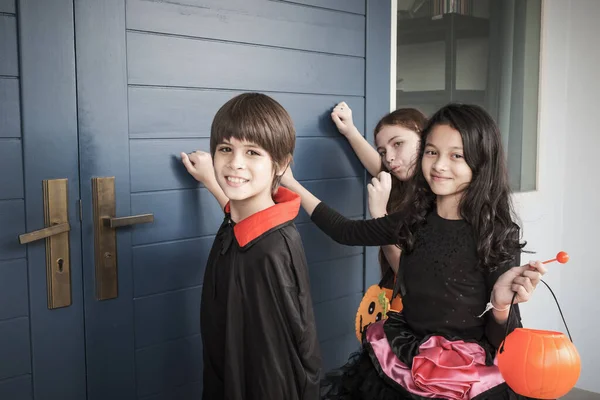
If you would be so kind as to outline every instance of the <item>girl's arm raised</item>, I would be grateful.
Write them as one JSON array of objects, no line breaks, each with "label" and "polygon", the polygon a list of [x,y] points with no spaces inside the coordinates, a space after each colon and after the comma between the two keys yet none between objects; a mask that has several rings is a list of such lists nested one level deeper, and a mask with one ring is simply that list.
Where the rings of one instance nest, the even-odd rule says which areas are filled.
[{"label": "girl's arm raised", "polygon": [[314,223],[326,234],[339,243],[347,245],[370,246],[393,244],[397,244],[397,231],[400,221],[400,215],[396,214],[389,215],[382,218],[367,220],[351,220],[343,216],[323,203],[299,183],[294,178],[290,169],[287,170],[282,179],[282,184],[291,190],[299,194],[301,198],[302,206],[309,215]]},{"label": "girl's arm raised", "polygon": [[345,136],[352,148],[363,165],[372,176],[377,176],[382,169],[381,158],[377,151],[373,148],[357,129],[353,123],[352,116],[352,112],[350,108],[345,102],[340,102],[334,109],[331,114],[332,119],[341,134]]},{"label": "girl's arm raised", "polygon": [[288,168],[282,177],[281,184],[296,193],[301,197],[301,203],[302,207],[311,218],[315,208],[322,202],[301,184],[297,181],[295,179],[291,170],[291,167]]}]

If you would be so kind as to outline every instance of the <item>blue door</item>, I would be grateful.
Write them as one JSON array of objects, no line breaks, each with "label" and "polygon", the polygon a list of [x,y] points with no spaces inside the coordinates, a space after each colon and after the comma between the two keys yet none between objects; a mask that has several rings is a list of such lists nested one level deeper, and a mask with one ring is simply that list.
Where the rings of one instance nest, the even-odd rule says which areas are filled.
[{"label": "blue door", "polygon": [[[341,99],[353,106],[356,125],[363,131],[370,130],[389,106],[389,2],[368,3],[364,0],[187,0],[175,2],[139,0],[85,0],[65,1],[21,0],[16,8],[12,2],[0,0],[0,27],[13,24],[19,56],[11,63],[0,57],[0,85],[8,86],[13,97],[0,96],[0,101],[20,112],[0,113],[0,164],[14,173],[0,177],[0,247],[0,399],[198,399],[202,386],[202,348],[198,321],[204,264],[223,213],[210,194],[187,175],[178,158],[180,151],[208,150],[210,123],[217,109],[232,96],[244,91],[260,91],[275,97],[292,114],[298,134],[294,173],[309,189],[350,218],[364,218],[365,171],[330,121],[329,110]],[[319,335],[326,369],[341,365],[358,345],[354,333],[354,317],[365,286],[378,268],[366,260],[365,248],[340,246],[322,235],[303,213],[296,220],[306,248]],[[42,179],[65,178],[69,179],[72,305],[51,311],[46,307],[44,243],[18,245],[17,234],[44,227],[41,193]],[[113,221],[113,228],[100,220],[112,206],[109,217],[140,217]],[[19,359],[19,363],[4,364],[3,359]],[[14,52],[10,44],[0,54]],[[20,392],[22,397],[2,396]]]},{"label": "blue door", "polygon": [[[0,0],[0,400],[53,400],[57,399],[80,400],[86,398],[86,379],[81,250],[81,233],[78,202],[79,196],[77,117],[72,1],[26,1]],[[67,192],[64,199],[70,231],[62,234],[69,243],[68,256],[61,256],[64,262],[63,270],[55,275],[47,274],[47,261],[53,269],[57,266],[58,258],[46,252],[45,239],[21,245],[17,236],[46,227],[43,197],[44,180],[66,179]],[[54,275],[68,285],[69,305],[49,304],[49,281]]]}]

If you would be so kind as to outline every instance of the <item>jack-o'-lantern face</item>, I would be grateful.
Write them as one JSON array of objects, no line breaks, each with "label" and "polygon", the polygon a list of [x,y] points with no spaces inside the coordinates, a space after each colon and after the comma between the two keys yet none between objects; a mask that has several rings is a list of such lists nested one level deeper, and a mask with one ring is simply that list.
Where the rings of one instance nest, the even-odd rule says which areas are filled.
[{"label": "jack-o'-lantern face", "polygon": [[368,325],[386,318],[389,307],[389,300],[387,299],[385,290],[378,285],[372,285],[365,294],[360,304],[357,314],[355,324],[356,334],[359,341],[362,341],[362,335]]}]

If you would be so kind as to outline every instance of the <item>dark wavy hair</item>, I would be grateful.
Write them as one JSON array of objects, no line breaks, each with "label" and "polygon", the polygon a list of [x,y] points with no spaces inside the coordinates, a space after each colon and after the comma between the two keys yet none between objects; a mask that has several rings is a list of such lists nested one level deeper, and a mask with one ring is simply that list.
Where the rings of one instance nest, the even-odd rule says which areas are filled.
[{"label": "dark wavy hair", "polygon": [[431,190],[424,177],[421,164],[428,136],[436,126],[447,125],[460,133],[462,140],[465,160],[472,172],[472,179],[459,204],[459,214],[472,227],[481,267],[492,270],[512,260],[514,252],[523,248],[526,243],[520,244],[520,228],[515,221],[505,157],[500,133],[497,125],[489,114],[482,108],[476,105],[448,104],[435,113],[430,119],[423,132],[415,174],[408,184],[410,193],[406,195],[406,200],[402,207],[406,216],[399,228],[399,243],[404,250],[410,252],[414,245],[414,233],[417,227],[424,222],[426,215],[435,208],[435,195]]},{"label": "dark wavy hair", "polygon": [[[376,139],[380,131],[387,126],[399,126],[410,130],[421,136],[427,122],[426,116],[420,111],[414,108],[401,108],[387,114],[381,118],[374,130],[374,138]],[[406,183],[392,175],[392,187],[389,199],[386,208],[388,214],[398,211],[405,197],[406,187]],[[381,277],[386,280],[383,286],[390,286],[393,282],[388,282],[393,275],[390,272],[392,268],[380,247],[378,256],[381,272]],[[387,171],[387,169],[382,160],[381,165],[381,169]]]}]

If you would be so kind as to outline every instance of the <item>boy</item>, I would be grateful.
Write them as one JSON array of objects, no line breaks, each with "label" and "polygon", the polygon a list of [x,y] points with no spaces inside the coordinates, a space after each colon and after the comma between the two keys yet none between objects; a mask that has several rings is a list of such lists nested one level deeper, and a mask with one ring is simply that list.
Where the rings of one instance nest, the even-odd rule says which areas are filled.
[{"label": "boy", "polygon": [[[211,127],[210,149],[214,167],[214,179],[222,191],[218,200],[225,203],[225,219],[217,234],[210,253],[204,277],[201,308],[201,325],[204,359],[203,400],[271,400],[317,399],[321,366],[305,257],[300,237],[293,222],[299,211],[300,199],[298,195],[278,185],[291,160],[295,144],[295,131],[290,116],[279,103],[264,94],[246,93],[229,100],[216,114]],[[182,152],[182,160],[189,173],[199,180],[206,171],[199,171],[199,164]]]}]

